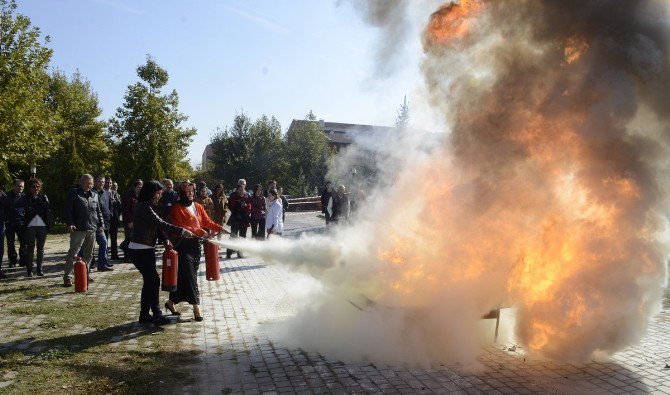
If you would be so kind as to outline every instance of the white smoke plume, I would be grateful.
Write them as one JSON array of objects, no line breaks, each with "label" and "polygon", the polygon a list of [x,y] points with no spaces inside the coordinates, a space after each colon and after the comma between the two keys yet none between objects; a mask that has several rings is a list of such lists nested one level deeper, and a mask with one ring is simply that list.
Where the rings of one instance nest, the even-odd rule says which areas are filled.
[{"label": "white smoke plume", "polygon": [[[425,12],[427,26],[422,38],[425,55],[422,66],[429,102],[443,114],[447,136],[408,132],[394,139],[360,141],[362,152],[375,152],[376,185],[352,225],[325,236],[237,245],[269,260],[302,268],[324,284],[289,325],[286,337],[305,348],[341,357],[426,364],[439,359],[473,363],[480,347],[476,329],[481,315],[505,305],[517,309],[515,336],[531,352],[558,360],[585,361],[597,353],[611,354],[639,341],[651,316],[658,311],[666,279],[668,191],[670,116],[669,6],[667,1],[633,1],[519,0],[491,1],[461,0]],[[351,152],[332,168],[348,169]]]}]

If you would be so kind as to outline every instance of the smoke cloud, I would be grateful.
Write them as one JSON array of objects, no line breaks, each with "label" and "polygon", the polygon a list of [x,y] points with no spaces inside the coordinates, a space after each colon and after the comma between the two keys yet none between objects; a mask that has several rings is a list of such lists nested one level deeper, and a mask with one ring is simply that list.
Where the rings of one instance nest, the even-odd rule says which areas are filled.
[{"label": "smoke cloud", "polygon": [[[651,316],[659,310],[663,287],[666,281],[668,190],[667,184],[670,125],[669,3],[662,1],[583,1],[523,0],[489,1],[462,0],[424,11],[426,27],[421,38],[425,55],[422,63],[427,101],[442,114],[447,135],[407,131],[387,139],[363,139],[331,167],[331,177],[343,176],[356,157],[372,157],[370,177],[356,185],[367,190],[367,199],[350,226],[342,226],[326,236],[308,236],[295,240],[274,239],[266,243],[236,242],[235,246],[254,252],[268,261],[286,264],[305,271],[321,282],[296,318],[282,325],[286,341],[341,358],[429,364],[435,360],[473,363],[478,353],[480,317],[492,309],[511,306],[516,313],[515,337],[531,352],[558,360],[585,361],[597,354],[611,354],[639,341]],[[389,25],[404,20],[397,2],[375,2],[376,11]]]}]

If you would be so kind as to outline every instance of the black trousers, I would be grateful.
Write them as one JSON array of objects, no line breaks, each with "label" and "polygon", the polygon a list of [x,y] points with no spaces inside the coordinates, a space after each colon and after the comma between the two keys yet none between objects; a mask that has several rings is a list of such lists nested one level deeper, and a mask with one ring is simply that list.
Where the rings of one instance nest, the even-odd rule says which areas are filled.
[{"label": "black trousers", "polygon": [[[231,224],[231,230],[230,239],[239,237],[246,238],[247,230],[248,227],[241,226],[238,224]],[[227,250],[227,257],[231,256],[233,252],[237,252],[239,255],[240,253],[241,252],[228,249]]]},{"label": "black trousers", "polygon": [[110,222],[109,235],[110,241],[111,247],[110,245],[111,256],[114,258],[118,258],[118,238],[119,220],[112,218]]},{"label": "black trousers", "polygon": [[262,219],[252,219],[251,222],[251,226],[252,238],[261,240],[265,239],[265,218],[260,218]]},{"label": "black trousers", "polygon": [[47,230],[46,226],[32,226],[26,228],[24,235],[26,243],[26,264],[28,273],[32,273],[33,269],[33,261],[35,248],[37,248],[36,271],[41,273],[44,254],[44,248],[47,235]]},{"label": "black trousers", "polygon": [[[24,231],[19,227],[9,224],[6,229],[5,234],[7,242],[7,253],[10,266],[15,266],[18,262],[20,266],[26,266],[26,252],[27,250],[24,238]],[[17,240],[19,244],[18,253],[15,244]]]},{"label": "black trousers", "polygon": [[183,301],[192,304],[200,304],[198,281],[197,275],[198,273],[201,254],[201,249],[200,242],[196,239],[182,239],[177,243],[175,243],[175,249],[178,253],[177,291],[171,292],[169,299],[175,304]]},{"label": "black trousers", "polygon": [[140,272],[143,278],[143,285],[141,293],[140,308],[140,317],[148,317],[150,312],[156,317],[162,315],[159,304],[159,300],[160,278],[157,272],[156,265],[156,260],[155,249],[129,249],[129,256],[132,263]]}]

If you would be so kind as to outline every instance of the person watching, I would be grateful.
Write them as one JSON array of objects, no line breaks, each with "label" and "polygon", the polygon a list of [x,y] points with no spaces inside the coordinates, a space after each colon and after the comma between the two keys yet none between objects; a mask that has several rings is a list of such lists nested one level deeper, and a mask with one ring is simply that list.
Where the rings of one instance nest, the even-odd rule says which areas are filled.
[{"label": "person watching", "polygon": [[272,202],[268,208],[265,224],[266,231],[269,239],[271,234],[273,234],[281,236],[283,233],[283,211],[280,197],[277,190],[273,189],[269,191],[269,196]]},{"label": "person watching", "polygon": [[25,211],[25,223],[27,224],[25,229],[26,255],[26,261],[27,277],[33,277],[33,260],[35,249],[37,247],[36,268],[36,276],[43,276],[43,266],[44,248],[47,236],[48,227],[53,225],[49,223],[49,216],[50,204],[47,196],[41,192],[42,186],[41,180],[34,178],[28,181],[28,193],[21,198],[21,203]]},{"label": "person watching", "polygon": [[[7,252],[10,268],[14,267],[18,264],[20,266],[26,266],[26,245],[24,239],[24,209],[20,203],[20,199],[22,198],[24,189],[24,181],[16,178],[13,182],[13,188],[6,193],[5,212],[5,216],[6,226],[5,235],[7,243]],[[18,241],[18,253],[17,255],[16,242]]]},{"label": "person watching", "polygon": [[105,190],[109,192],[112,203],[112,211],[109,224],[109,236],[111,256],[111,260],[119,260],[118,251],[118,231],[120,224],[121,210],[122,206],[121,202],[121,198],[117,190],[116,184],[109,175],[105,180]]},{"label": "person watching", "polygon": [[[98,194],[92,191],[93,183],[93,177],[89,174],[83,174],[79,181],[79,186],[70,190],[67,196],[65,204],[64,217],[67,229],[70,233],[70,246],[65,264],[64,273],[64,287],[72,286],[71,276],[73,271],[74,262],[79,251],[82,250],[82,258],[87,262],[91,261],[96,234],[104,234],[104,222],[100,205]],[[89,283],[94,281],[90,278],[89,272]]]}]

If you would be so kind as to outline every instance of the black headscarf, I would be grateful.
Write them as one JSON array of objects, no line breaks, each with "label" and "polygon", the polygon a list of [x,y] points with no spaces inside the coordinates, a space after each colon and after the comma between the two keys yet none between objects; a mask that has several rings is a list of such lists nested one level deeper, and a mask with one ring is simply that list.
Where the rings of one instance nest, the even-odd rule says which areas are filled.
[{"label": "black headscarf", "polygon": [[156,191],[164,189],[161,183],[155,180],[150,180],[144,183],[138,195],[138,202],[147,202],[151,205],[153,205],[152,199]]}]

